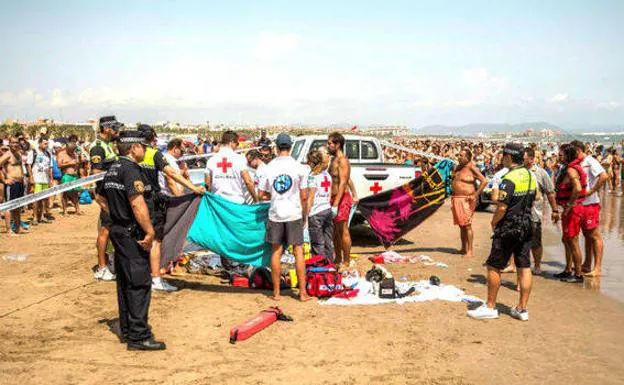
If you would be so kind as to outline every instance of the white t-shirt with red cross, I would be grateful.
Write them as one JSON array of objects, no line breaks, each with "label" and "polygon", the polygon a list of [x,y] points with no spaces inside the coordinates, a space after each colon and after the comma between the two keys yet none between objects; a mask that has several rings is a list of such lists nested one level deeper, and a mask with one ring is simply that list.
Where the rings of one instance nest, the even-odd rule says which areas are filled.
[{"label": "white t-shirt with red cross", "polygon": [[309,172],[305,167],[290,156],[280,156],[272,161],[261,169],[258,170],[259,190],[271,193],[269,216],[269,220],[273,222],[289,222],[302,219],[302,209],[300,195],[300,190],[308,188],[308,176]]},{"label": "white t-shirt with red cross", "polygon": [[310,211],[309,216],[315,215],[331,208],[330,199],[331,201],[331,190],[332,180],[330,175],[326,170],[316,175],[310,174],[308,180],[308,188],[312,189],[316,189],[313,203]]},{"label": "white t-shirt with red cross", "polygon": [[212,192],[232,202],[240,204],[245,203],[245,194],[247,188],[240,173],[247,170],[247,162],[244,156],[236,153],[229,147],[222,146],[220,151],[209,159],[206,166],[205,174],[211,176],[212,186],[209,186]]}]

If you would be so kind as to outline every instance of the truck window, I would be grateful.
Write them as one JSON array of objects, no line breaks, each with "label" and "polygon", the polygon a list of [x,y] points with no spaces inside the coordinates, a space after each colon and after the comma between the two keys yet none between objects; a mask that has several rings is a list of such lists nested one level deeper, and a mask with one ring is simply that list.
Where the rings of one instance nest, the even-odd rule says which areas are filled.
[{"label": "truck window", "polygon": [[327,147],[327,140],[317,140],[313,141],[310,147],[309,152],[311,152],[323,146]]},{"label": "truck window", "polygon": [[378,157],[378,152],[374,142],[370,141],[362,141],[361,144],[361,159],[364,160],[376,160]]},{"label": "truck window", "polygon": [[360,151],[360,142],[356,140],[347,140],[345,144],[345,153],[348,159],[353,159],[357,160],[359,159]]},{"label": "truck window", "polygon": [[[360,153],[359,145],[360,145],[358,140],[347,140],[345,144],[345,153],[348,159],[353,159],[358,161]],[[327,147],[327,140],[316,140],[312,142],[309,150],[310,152],[317,149],[322,146]]]},{"label": "truck window", "polygon": [[291,152],[291,156],[295,159],[298,159],[302,149],[305,142],[304,140],[298,140],[300,141],[296,141]]}]

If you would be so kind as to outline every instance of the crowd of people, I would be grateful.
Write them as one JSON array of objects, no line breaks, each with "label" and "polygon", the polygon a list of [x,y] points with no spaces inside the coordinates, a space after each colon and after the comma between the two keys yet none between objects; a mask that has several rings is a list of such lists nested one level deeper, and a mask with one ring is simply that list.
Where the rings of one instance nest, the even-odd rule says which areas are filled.
[{"label": "crowd of people", "polygon": [[[349,161],[343,152],[345,141],[343,136],[337,133],[329,135],[327,145],[309,153],[307,166],[296,162],[290,155],[293,142],[288,134],[278,134],[274,144],[263,134],[257,144],[259,148],[242,155],[236,152],[241,142],[238,135],[231,131],[224,132],[219,143],[198,142],[189,147],[180,139],[170,139],[162,150],[158,148],[157,134],[150,126],[140,125],[134,130],[128,129],[113,116],[100,117],[98,137],[91,143],[81,143],[75,136],[51,141],[43,131],[37,141],[37,150],[30,150],[28,141],[21,137],[10,137],[9,147],[0,157],[6,201],[11,201],[31,192],[42,192],[55,185],[70,183],[88,175],[104,173],[103,179],[95,184],[94,192],[82,185],[62,193],[60,208],[65,215],[72,205],[74,214],[81,215],[80,196],[86,192],[101,207],[96,242],[99,263],[94,269],[95,279],[116,282],[120,318],[121,340],[132,350],[161,350],[167,348],[163,342],[155,340],[147,321],[151,290],[176,291],[174,287],[161,278],[160,261],[160,244],[164,235],[165,215],[170,198],[191,192],[202,194],[207,191],[239,204],[267,201],[270,207],[265,241],[273,245],[272,264],[274,299],[280,300],[280,261],[285,243],[293,246],[301,301],[308,301],[303,255],[303,231],[309,224],[312,253],[336,258],[336,263],[349,265],[351,241],[347,224],[352,204]],[[57,203],[54,197],[34,202],[31,224],[48,223],[55,218],[50,214]],[[23,206],[6,214],[9,234],[27,233],[21,220]],[[205,164],[205,187],[192,184],[189,175],[189,163],[194,166]],[[192,158],[181,162],[183,156],[197,152],[213,156]],[[110,266],[109,241],[114,249],[114,270]]]},{"label": "crowd of people", "polygon": [[[599,228],[601,207],[599,193],[607,183],[613,183],[613,187],[619,187],[617,178],[613,178],[615,155],[611,157],[610,168],[606,170],[599,156],[600,148],[575,140],[569,143],[558,144],[556,162],[549,165],[538,144],[506,143],[500,153],[494,153],[493,175],[489,183],[492,187],[492,199],[497,206],[492,219],[493,242],[491,251],[486,263],[488,271],[488,300],[484,305],[467,313],[470,317],[481,319],[498,318],[498,312],[495,308],[501,273],[516,271],[518,275],[519,303],[509,312],[513,317],[524,321],[528,320],[527,304],[532,283],[532,275],[540,275],[543,252],[542,241],[542,225],[545,202],[549,203],[552,223],[561,222],[562,238],[566,256],[566,268],[553,276],[566,283],[582,283],[586,277],[593,277],[601,275],[603,243]],[[457,165],[453,173],[451,207],[455,225],[460,226],[461,254],[472,257],[472,220],[478,198],[483,191],[486,181],[473,152],[474,148],[481,149],[479,144],[471,146],[461,143],[450,148],[457,148]],[[581,233],[585,239],[585,256],[584,260],[579,240]],[[531,253],[533,257],[533,270],[531,271]],[[447,152],[445,156],[453,155]]]},{"label": "crowd of people", "polygon": [[[265,241],[272,245],[271,267],[274,299],[280,300],[280,261],[285,243],[293,246],[300,301],[308,301],[303,254],[304,227],[308,227],[312,253],[333,258],[336,266],[349,267],[351,243],[348,222],[352,206],[357,199],[350,176],[350,163],[344,151],[345,139],[340,133],[329,134],[326,146],[310,151],[304,166],[289,156],[294,142],[288,134],[279,134],[273,142],[263,133],[254,148],[244,155],[237,152],[241,143],[239,135],[232,131],[225,131],[218,142],[210,138],[189,143],[177,138],[169,139],[165,147],[159,149],[156,132],[149,125],[139,125],[136,130],[128,130],[111,115],[99,120],[99,136],[91,143],[80,142],[75,135],[51,140],[42,129],[35,148],[22,136],[11,137],[1,150],[0,161],[3,200],[9,201],[93,174],[105,173],[104,179],[92,189],[79,187],[63,193],[34,203],[31,226],[54,221],[52,211],[56,206],[64,216],[72,205],[75,215],[81,215],[80,200],[84,194],[95,199],[100,208],[97,239],[98,266],[93,270],[97,279],[117,282],[122,339],[132,350],[162,350],[166,344],[155,340],[146,321],[151,290],[176,291],[175,287],[161,278],[160,250],[168,201],[172,197],[192,192],[199,194],[209,191],[234,203],[247,204],[264,201],[270,205]],[[550,204],[553,222],[561,221],[567,262],[565,270],[555,276],[565,282],[580,283],[585,277],[601,274],[602,240],[598,228],[600,212],[599,192],[606,184],[614,194],[621,186],[622,161],[616,149],[578,142],[519,145],[515,143],[415,140],[400,139],[396,144],[419,151],[458,161],[453,173],[451,205],[454,222],[460,228],[461,254],[473,256],[472,218],[478,198],[488,184],[492,186],[492,199],[498,205],[492,219],[493,243],[488,261],[488,302],[467,314],[474,318],[497,318],[495,306],[501,273],[514,270],[518,273],[520,300],[510,313],[516,318],[526,321],[532,274],[541,274],[542,245],[541,232],[545,200]],[[386,161],[414,165],[426,170],[436,162],[434,157],[385,148]],[[7,232],[12,235],[28,232],[28,224],[21,218],[23,207],[5,214]],[[189,167],[205,169],[204,188],[191,183]],[[115,248],[115,275],[109,265],[109,241]],[[579,243],[580,233],[586,238],[584,263]],[[183,162],[184,155],[201,155]],[[535,265],[531,272],[531,253]]]},{"label": "crowd of people", "polygon": [[[397,144],[411,149],[450,159],[456,160],[463,149],[469,149],[473,156],[473,162],[483,175],[491,176],[503,168],[502,161],[502,152],[504,143],[499,141],[474,141],[441,139],[431,140],[402,138],[392,141]],[[590,155],[602,165],[609,177],[608,182],[604,187],[609,193],[620,195],[624,192],[624,140],[619,143],[607,146],[597,143],[584,143],[586,154]],[[560,141],[552,140],[538,143],[527,143],[535,152],[536,163],[541,167],[554,179],[557,172],[560,168],[559,149],[565,143]],[[384,152],[386,161],[393,163],[414,165],[426,170],[438,161],[434,158],[423,155],[416,155],[393,148],[385,147]]]}]

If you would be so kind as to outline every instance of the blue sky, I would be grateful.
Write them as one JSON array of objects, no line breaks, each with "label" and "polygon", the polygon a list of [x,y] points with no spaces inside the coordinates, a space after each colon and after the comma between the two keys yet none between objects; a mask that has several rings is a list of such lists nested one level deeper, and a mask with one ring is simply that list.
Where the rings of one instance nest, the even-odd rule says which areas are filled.
[{"label": "blue sky", "polygon": [[414,127],[430,124],[511,123],[542,120],[561,125],[614,125],[624,123],[624,50],[620,41],[624,33],[624,1],[309,1],[24,1],[0,4],[0,118],[34,119],[42,116],[69,121],[82,121],[106,113],[116,113],[121,120],[158,122],[168,120],[188,122],[293,123],[328,125],[334,123],[373,124],[403,124]]}]

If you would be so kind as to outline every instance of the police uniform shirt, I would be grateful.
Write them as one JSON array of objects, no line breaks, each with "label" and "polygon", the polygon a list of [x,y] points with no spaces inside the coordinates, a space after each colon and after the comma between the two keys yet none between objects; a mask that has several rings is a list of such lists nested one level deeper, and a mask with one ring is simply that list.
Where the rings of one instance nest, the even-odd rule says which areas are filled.
[{"label": "police uniform shirt", "polygon": [[92,170],[95,169],[105,171],[109,170],[108,169],[115,160],[116,157],[114,151],[113,151],[111,142],[99,138],[94,142],[92,144],[89,152],[89,156]]},{"label": "police uniform shirt", "polygon": [[148,147],[146,150],[144,160],[139,165],[144,177],[145,189],[146,193],[155,193],[160,191],[159,176],[159,172],[163,172],[164,168],[169,164],[167,160],[162,153],[162,152],[154,148]]},{"label": "police uniform shirt", "polygon": [[504,176],[502,181],[499,186],[499,202],[507,205],[506,217],[514,215],[522,215],[528,212],[526,210],[532,206],[536,195],[536,179],[529,170],[523,167],[519,167],[512,170]]},{"label": "police uniform shirt", "polygon": [[141,169],[137,163],[131,159],[126,157],[120,157],[118,161],[114,162],[110,167],[104,178],[102,187],[99,193],[107,198],[111,219],[116,224],[124,226],[131,226],[137,223],[128,198],[139,194],[143,194],[145,189]]},{"label": "police uniform shirt", "polygon": [[223,146],[218,153],[209,159],[204,173],[211,176],[212,184],[211,188],[212,192],[232,202],[244,205],[246,188],[240,172],[247,170],[247,162],[244,156],[236,153],[229,147]]}]

